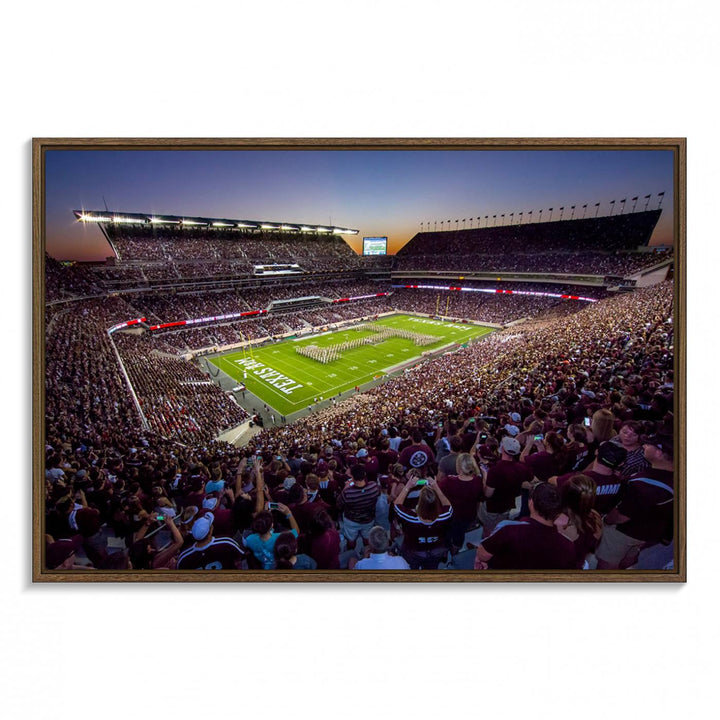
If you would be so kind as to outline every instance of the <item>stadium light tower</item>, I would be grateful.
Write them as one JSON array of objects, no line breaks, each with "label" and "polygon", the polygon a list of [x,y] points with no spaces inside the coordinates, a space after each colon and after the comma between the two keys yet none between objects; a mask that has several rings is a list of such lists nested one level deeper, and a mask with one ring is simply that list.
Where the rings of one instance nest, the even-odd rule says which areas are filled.
[{"label": "stadium light tower", "polygon": [[575,205],[572,205],[571,208],[571,220],[573,220],[574,219]]},{"label": "stadium light tower", "polygon": [[550,222],[552,221],[553,207],[549,208],[550,218]]},{"label": "stadium light tower", "polygon": [[662,208],[661,207],[665,192],[664,191],[659,193],[658,192],[659,201],[658,205],[658,209]]},{"label": "stadium light tower", "polygon": [[510,213],[510,225],[513,225],[514,223],[514,212],[512,213]]},{"label": "stadium light tower", "polygon": [[599,210],[600,204],[599,202],[595,204],[596,210],[595,214],[595,218],[597,218]]},{"label": "stadium light tower", "polygon": [[486,228],[488,224],[488,217],[490,216],[486,215],[484,217],[486,223],[485,226]]},{"label": "stadium light tower", "polygon": [[633,204],[631,212],[634,213],[635,211],[636,206],[637,202],[639,196],[636,196],[632,198]]},{"label": "stadium light tower", "polygon": [[649,205],[649,201],[651,197],[650,193],[649,195],[644,196],[644,198],[646,201],[644,210],[647,211],[648,205]]},{"label": "stadium light tower", "polygon": [[614,200],[610,202],[611,209],[610,216],[612,216],[614,211],[614,205],[616,201]]},{"label": "stadium light tower", "polygon": [[519,215],[519,224],[522,224],[523,216],[523,212],[520,212]]},{"label": "stadium light tower", "polygon": [[480,223],[481,217],[479,216],[475,219],[477,219],[477,228],[480,228]]},{"label": "stadium light tower", "polygon": [[424,225],[422,221],[421,220],[420,226],[421,224],[421,234],[423,231],[423,227]]},{"label": "stadium light tower", "polygon": [[459,228],[459,219],[457,219],[455,220],[456,224],[456,232]]},{"label": "stadium light tower", "polygon": [[[528,216],[532,216],[533,212],[532,209],[530,212],[529,210]],[[530,217],[528,218],[529,222],[532,222],[532,217]]]},{"label": "stadium light tower", "polygon": [[623,214],[624,212],[624,208],[627,198],[621,200],[620,214]]}]

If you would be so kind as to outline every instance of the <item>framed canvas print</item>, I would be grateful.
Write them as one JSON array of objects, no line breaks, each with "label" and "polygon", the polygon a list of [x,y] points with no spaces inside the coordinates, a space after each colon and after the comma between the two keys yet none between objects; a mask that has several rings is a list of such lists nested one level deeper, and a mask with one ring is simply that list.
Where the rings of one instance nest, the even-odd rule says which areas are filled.
[{"label": "framed canvas print", "polygon": [[685,139],[73,139],[49,138],[33,142],[33,329],[34,351],[33,580],[38,581],[306,582],[685,581]]}]

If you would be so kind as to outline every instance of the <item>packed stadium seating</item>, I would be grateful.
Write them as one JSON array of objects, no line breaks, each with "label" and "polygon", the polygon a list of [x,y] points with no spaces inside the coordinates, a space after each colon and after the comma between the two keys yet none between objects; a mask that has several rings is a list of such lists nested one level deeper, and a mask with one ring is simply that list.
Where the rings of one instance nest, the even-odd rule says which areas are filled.
[{"label": "packed stadium seating", "polygon": [[[218,560],[221,568],[288,568],[280,556],[258,557],[251,536],[290,530],[300,535],[290,567],[352,568],[357,561],[357,525],[362,525],[362,548],[367,549],[367,526],[383,526],[394,549],[415,569],[488,567],[480,550],[463,550],[478,526],[493,528],[483,495],[447,500],[454,486],[434,482],[437,465],[463,451],[472,455],[470,476],[453,468],[444,475],[487,488],[493,466],[511,459],[512,439],[525,444],[518,464],[528,465],[533,482],[511,499],[522,517],[541,505],[539,486],[572,470],[594,467],[604,440],[628,446],[624,467],[646,469],[639,438],[671,435],[673,423],[673,286],[668,282],[628,293],[611,292],[602,284],[576,286],[552,280],[530,283],[466,281],[466,287],[584,295],[595,303],[515,294],[413,289],[405,279],[370,280],[368,269],[391,269],[388,258],[364,264],[339,237],[261,234],[240,243],[209,229],[184,231],[117,227],[107,230],[119,257],[117,266],[82,267],[46,258],[46,482],[46,529],[55,541],[82,536],[75,562],[97,568],[219,567],[213,563],[185,565],[206,539],[193,529],[205,511],[212,510],[215,537],[227,537],[233,560]],[[322,409],[287,424],[268,407],[239,407],[196,363],[181,357],[190,351],[266,338],[394,310],[490,322],[501,328],[478,343],[413,367],[365,392],[326,400]],[[494,270],[556,274],[626,275],[650,264],[653,254],[630,252],[647,242],[660,213],[640,213],[609,218],[419,234],[398,253],[395,271]],[[410,466],[429,477],[440,518],[450,505],[465,524],[449,523],[430,556],[409,545],[426,491],[415,510],[409,500],[416,477],[405,473]],[[338,271],[334,277],[293,279],[291,285],[259,278],[248,287],[208,288],[202,280],[251,270],[257,262],[296,262],[308,270]],[[555,491],[556,515],[579,525],[583,552],[566,565],[553,555],[540,567],[574,569],[612,562],[601,541],[589,542],[590,514],[581,519],[565,494]],[[265,309],[278,300],[314,296],[335,299],[389,293],[380,297],[150,332],[149,325]],[[220,432],[252,420],[266,427],[240,448],[216,440]],[[379,493],[369,515],[354,515],[352,486],[366,482]],[[424,442],[430,451],[427,462],[403,462],[403,452]],[[148,280],[183,280],[183,290],[153,291]],[[127,331],[107,332],[115,324],[138,318],[146,320]],[[281,504],[265,528],[265,499]],[[637,428],[636,446],[625,442],[624,426]],[[126,552],[115,552],[107,538],[125,539]],[[108,293],[120,280],[133,292]],[[551,477],[538,470],[541,459],[553,466]],[[632,547],[638,551],[661,540],[654,537]],[[158,515],[191,520],[166,523]],[[528,506],[528,494],[537,492],[536,504]],[[460,528],[459,545],[449,538]],[[434,252],[440,242],[449,252]]]}]

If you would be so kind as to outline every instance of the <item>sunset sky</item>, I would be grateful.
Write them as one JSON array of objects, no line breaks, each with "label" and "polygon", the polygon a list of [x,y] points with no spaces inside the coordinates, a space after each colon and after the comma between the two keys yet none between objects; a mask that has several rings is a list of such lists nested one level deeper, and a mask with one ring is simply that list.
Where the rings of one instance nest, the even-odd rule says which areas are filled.
[{"label": "sunset sky", "polygon": [[652,194],[649,210],[658,207],[658,193],[665,192],[661,219],[652,238],[652,245],[673,243],[673,157],[671,151],[604,151],[461,150],[347,151],[329,150],[107,151],[50,150],[46,154],[46,249],[56,259],[101,260],[113,253],[98,228],[75,221],[73,209],[102,210],[106,205],[112,211],[213,217],[341,226],[360,230],[357,236],[345,238],[357,252],[362,250],[362,236],[388,236],[388,251],[394,253],[424,226],[441,228],[441,221],[458,220],[477,226],[478,217],[515,213],[533,211],[532,219],[549,219],[548,208],[554,207],[553,219],[559,219],[559,207],[566,207],[564,219],[570,219],[570,205],[576,205],[575,218],[582,216],[582,205],[588,203],[588,216],[594,215],[594,203],[601,202],[600,215],[610,214],[610,201],[616,200],[614,212],[620,212],[620,201],[626,197],[625,213],[632,211],[632,197],[639,196],[637,211],[645,207],[644,195]]}]

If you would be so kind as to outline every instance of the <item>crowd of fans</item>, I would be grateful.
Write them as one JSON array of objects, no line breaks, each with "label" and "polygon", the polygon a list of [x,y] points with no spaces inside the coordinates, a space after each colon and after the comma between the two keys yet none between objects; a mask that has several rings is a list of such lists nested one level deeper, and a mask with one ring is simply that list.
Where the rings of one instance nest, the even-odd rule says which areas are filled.
[{"label": "crowd of fans", "polygon": [[667,259],[669,255],[660,256],[646,252],[624,253],[564,253],[552,252],[531,254],[526,252],[517,253],[479,252],[470,253],[466,250],[456,254],[450,253],[439,255],[416,254],[397,258],[396,269],[401,271],[420,270],[431,267],[436,270],[467,272],[472,271],[489,271],[501,273],[518,272],[527,273],[573,274],[599,276],[627,276],[654,265],[663,259]]},{"label": "crowd of fans", "polygon": [[51,257],[46,252],[45,257],[45,289],[46,303],[75,297],[97,295],[102,293],[103,291],[84,267],[71,263],[63,263]]},{"label": "crowd of fans", "polygon": [[389,283],[379,283],[338,280],[321,283],[304,283],[295,285],[283,284],[264,285],[253,288],[210,293],[200,291],[172,294],[136,295],[133,302],[142,309],[145,315],[151,314],[164,322],[216,316],[267,308],[273,300],[317,296],[332,299],[365,295],[390,291]]},{"label": "crowd of fans", "polygon": [[[408,311],[481,321],[503,325],[524,318],[532,317],[551,308],[560,302],[557,298],[553,298],[513,295],[492,295],[483,293],[434,291],[430,290],[398,289],[393,296],[393,303],[396,307]],[[578,301],[563,301],[571,304],[578,310]]]},{"label": "crowd of fans", "polygon": [[[138,294],[87,299],[105,287],[139,287],[153,281],[232,277],[251,273],[254,264],[295,262],[313,270],[389,269],[393,258],[358,258],[340,237],[258,232],[248,236],[205,228],[150,236],[145,228],[113,226],[109,231],[120,256],[118,267],[83,268],[46,259],[46,564],[47,568],[328,570],[337,569],[552,569],[665,567],[673,534],[673,335],[671,282],[612,297],[602,288],[563,288],[564,293],[595,297],[596,303],[517,295],[393,289],[393,295],[182,329],[106,333],[113,324],[145,316],[150,325],[266,308],[272,301],[317,295],[334,299],[389,291],[391,282],[368,282],[355,275],[328,281],[209,292],[190,282],[183,293]],[[214,439],[223,430],[248,420],[249,415],[182,354],[188,351],[302,331],[395,309],[479,320],[505,326],[522,317],[525,322],[502,329],[472,345],[421,364],[292,423],[263,429],[241,449]],[[647,240],[660,214],[656,212],[577,221],[419,234],[396,257],[400,270],[486,270],[625,275],[657,261],[656,255],[631,252]],[[532,283],[518,288],[556,292],[558,285]]]},{"label": "crowd of fans", "polygon": [[[120,366],[113,343],[118,349],[132,387],[150,428],[159,434],[186,442],[203,442],[217,436],[220,431],[245,421],[249,416],[194,366],[176,357],[177,349],[147,336],[115,334],[111,342],[106,329],[121,320],[132,316],[133,308],[119,298],[107,298],[101,301],[85,301],[81,308],[74,304],[54,311],[46,325],[46,413],[49,425],[85,432],[91,427],[128,428],[141,424],[141,419]],[[164,356],[155,353],[170,350],[174,355]]]},{"label": "crowd of fans", "polygon": [[[187,432],[182,445],[171,441],[173,423],[188,424],[212,404],[193,399],[212,387],[177,359],[155,357],[137,348],[137,337],[115,339],[145,408],[166,409],[165,423],[142,430],[104,332],[87,332],[95,317],[110,318],[119,308],[53,315],[47,350],[46,519],[48,567],[138,568],[367,569],[400,568],[536,569],[627,568],[672,541],[673,479],[673,355],[672,286],[668,283],[591,304],[571,314],[557,308],[450,355],[440,357],[290,425],[265,430],[241,449]],[[162,395],[159,385],[175,389]]]},{"label": "crowd of fans", "polygon": [[[303,272],[326,270],[346,270],[371,265],[353,251],[340,236],[323,234],[257,231],[243,232],[204,228],[185,228],[174,233],[165,227],[159,235],[157,228],[149,229],[142,226],[129,226],[113,225],[106,228],[116,250],[121,268],[128,267],[128,275],[123,277],[116,274],[106,279],[115,281],[133,279],[138,280],[218,278],[253,274],[255,266],[274,264],[298,264]],[[139,264],[142,273],[141,277],[133,276]]]},{"label": "crowd of fans", "polygon": [[594,253],[600,248],[609,253],[620,251],[634,251],[639,245],[647,244],[660,217],[661,210],[573,220],[490,226],[472,229],[446,230],[419,233],[397,253],[399,257],[418,255],[437,256],[439,246],[444,255],[480,254],[491,255],[502,253],[513,255],[517,254],[559,252]]},{"label": "crowd of fans", "polygon": [[117,333],[114,339],[123,363],[144,415],[151,429],[164,437],[176,439],[185,443],[206,442],[219,435],[222,431],[238,425],[248,419],[249,415],[232,399],[227,396],[193,364],[179,358],[152,354],[139,337]]}]

